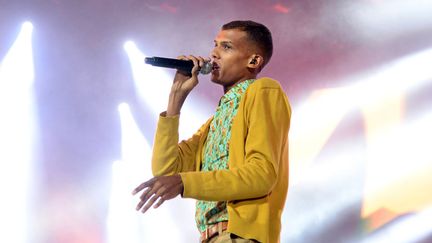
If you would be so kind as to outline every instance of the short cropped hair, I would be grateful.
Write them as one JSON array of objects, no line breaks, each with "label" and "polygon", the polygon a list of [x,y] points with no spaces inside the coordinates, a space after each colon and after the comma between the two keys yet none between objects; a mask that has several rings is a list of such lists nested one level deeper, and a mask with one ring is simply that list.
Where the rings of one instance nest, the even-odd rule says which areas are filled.
[{"label": "short cropped hair", "polygon": [[241,20],[237,20],[225,24],[222,26],[222,30],[238,29],[242,31],[246,32],[247,35],[250,41],[254,42],[259,49],[263,52],[264,65],[268,63],[271,58],[273,51],[273,43],[271,33],[267,27],[262,24],[253,21],[247,20],[245,21]]}]

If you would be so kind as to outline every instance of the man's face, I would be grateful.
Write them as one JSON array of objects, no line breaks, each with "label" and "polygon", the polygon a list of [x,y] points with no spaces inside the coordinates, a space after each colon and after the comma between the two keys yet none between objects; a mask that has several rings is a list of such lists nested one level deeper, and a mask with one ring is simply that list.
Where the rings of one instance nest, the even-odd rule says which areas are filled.
[{"label": "man's face", "polygon": [[211,54],[213,61],[213,70],[211,74],[211,80],[216,83],[223,85],[226,91],[228,89],[238,82],[250,78],[251,73],[249,71],[247,66],[250,62],[250,58],[254,52],[254,46],[248,41],[246,32],[236,29],[230,29],[228,30],[221,30],[215,38],[215,46]]}]

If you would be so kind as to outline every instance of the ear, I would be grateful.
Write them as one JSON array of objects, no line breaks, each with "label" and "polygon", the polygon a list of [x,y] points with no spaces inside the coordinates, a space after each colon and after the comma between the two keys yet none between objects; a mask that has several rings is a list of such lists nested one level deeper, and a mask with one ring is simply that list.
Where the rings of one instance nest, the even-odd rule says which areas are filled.
[{"label": "ear", "polygon": [[264,63],[264,59],[261,55],[257,54],[252,54],[250,58],[247,66],[248,68],[260,70],[262,67]]}]

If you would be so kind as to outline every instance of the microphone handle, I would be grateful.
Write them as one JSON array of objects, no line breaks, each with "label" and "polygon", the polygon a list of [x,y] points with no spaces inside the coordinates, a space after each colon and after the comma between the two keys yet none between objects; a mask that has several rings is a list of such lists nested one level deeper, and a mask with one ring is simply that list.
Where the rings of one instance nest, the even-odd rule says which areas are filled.
[{"label": "microphone handle", "polygon": [[192,69],[194,65],[193,61],[189,60],[181,60],[168,58],[158,57],[146,57],[145,59],[145,63],[148,64],[155,66],[169,68],[174,68],[179,70],[184,71],[190,74]]}]

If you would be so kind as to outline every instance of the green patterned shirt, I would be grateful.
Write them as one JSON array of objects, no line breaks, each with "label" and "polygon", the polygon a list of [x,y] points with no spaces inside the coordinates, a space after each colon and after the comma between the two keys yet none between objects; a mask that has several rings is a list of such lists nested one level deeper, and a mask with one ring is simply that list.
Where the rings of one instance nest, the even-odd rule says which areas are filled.
[{"label": "green patterned shirt", "polygon": [[[211,171],[228,169],[229,149],[229,142],[231,135],[231,130],[232,122],[237,112],[238,107],[242,97],[247,88],[255,79],[251,79],[242,82],[233,87],[221,98],[210,126],[206,142],[204,148],[204,152],[203,161],[201,167],[201,171]],[[208,226],[217,223],[217,222],[228,221],[228,215],[226,207],[226,202],[208,201],[203,201],[199,200],[196,204],[196,214],[195,216],[197,225],[200,232],[205,231]]]}]

